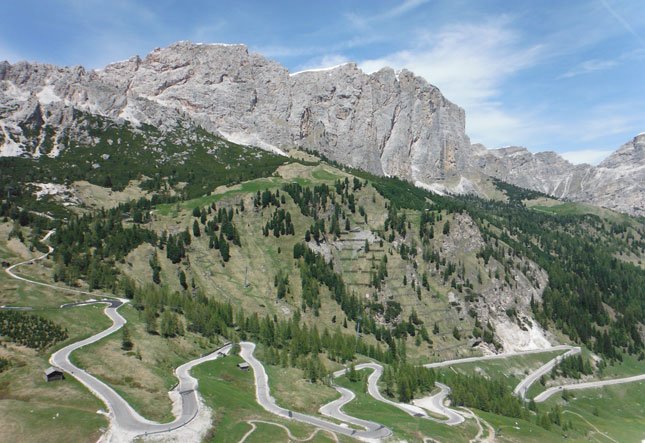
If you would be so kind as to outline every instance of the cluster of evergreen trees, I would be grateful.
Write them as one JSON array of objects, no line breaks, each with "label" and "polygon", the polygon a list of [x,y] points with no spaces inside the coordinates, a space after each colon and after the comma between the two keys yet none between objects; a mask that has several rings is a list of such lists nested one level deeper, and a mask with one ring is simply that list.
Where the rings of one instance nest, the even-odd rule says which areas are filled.
[{"label": "cluster of evergreen trees", "polygon": [[0,336],[6,337],[10,340],[24,346],[40,350],[44,349],[58,342],[68,338],[68,334],[66,330],[50,320],[37,315],[27,314],[21,312],[0,310]]},{"label": "cluster of evergreen trees", "polygon": [[[434,238],[434,226],[436,219],[434,211],[427,210],[423,210],[420,214],[420,219],[419,236],[423,244],[425,245]],[[439,221],[441,216],[439,213]]]},{"label": "cluster of evergreen trees", "polygon": [[[193,216],[200,219],[201,224],[204,225],[204,232],[209,238],[209,249],[218,249],[224,262],[228,262],[230,258],[230,242],[241,247],[241,242],[239,233],[233,221],[235,213],[232,207],[227,209],[223,207],[217,208],[216,204],[212,203],[208,208],[208,212],[203,207],[201,210],[197,207],[193,209]],[[197,237],[201,236],[201,230],[198,223],[195,219],[193,226],[193,234]],[[212,220],[208,220],[208,215],[214,212],[216,212]],[[243,200],[240,204],[240,211],[244,211]]]},{"label": "cluster of evergreen trees", "polygon": [[321,255],[311,251],[304,243],[297,243],[293,249],[293,255],[295,259],[299,261],[301,279],[303,290],[303,308],[309,307],[313,309],[316,316],[321,304],[320,297],[320,284],[325,285],[329,290],[333,299],[338,303],[343,311],[350,320],[355,320],[360,316],[364,309],[363,305],[354,294],[349,294],[346,286],[341,276],[335,272],[331,263],[327,263]]},{"label": "cluster of evergreen trees", "polygon": [[263,235],[267,236],[271,233],[277,238],[283,235],[295,235],[295,229],[291,218],[291,214],[283,209],[276,208],[272,215],[271,219],[266,224],[263,229]]},{"label": "cluster of evergreen trees", "polygon": [[302,214],[306,216],[311,216],[317,220],[319,212],[327,209],[327,205],[333,196],[332,192],[328,185],[324,184],[314,186],[313,189],[310,187],[304,187],[295,182],[283,185],[283,190],[289,194],[294,201],[299,207]]},{"label": "cluster of evergreen trees", "polygon": [[510,417],[524,418],[528,418],[528,413],[521,400],[513,395],[511,390],[502,380],[490,379],[475,375],[466,375],[459,373],[444,371],[439,378],[442,382],[451,387],[451,397],[453,405],[471,407],[490,412]]},{"label": "cluster of evergreen trees", "polygon": [[372,260],[372,268],[370,271],[370,285],[378,290],[380,290],[385,279],[388,275],[387,266],[387,254],[384,254],[378,264],[379,265],[375,265],[374,260]]},{"label": "cluster of evergreen trees", "polygon": [[429,369],[422,366],[402,362],[386,366],[381,380],[384,385],[384,391],[387,396],[392,397],[396,397],[400,402],[409,403],[414,397],[420,397],[431,391],[434,387],[437,375],[433,369]]},{"label": "cluster of evergreen trees", "polygon": [[309,242],[312,238],[318,245],[324,237],[326,232],[325,223],[324,219],[316,219],[312,224],[308,230],[306,230],[304,238],[305,242]]},{"label": "cluster of evergreen trees", "polygon": [[392,228],[389,241],[393,241],[395,233],[398,232],[400,236],[405,238],[407,234],[408,221],[405,213],[400,214],[396,205],[396,202],[390,201],[388,205],[388,214],[384,223],[384,231],[387,232]]},{"label": "cluster of evergreen trees", "polygon": [[[309,326],[301,321],[299,312],[292,318],[285,320],[267,316],[261,317],[256,313],[246,314],[242,308],[234,309],[230,302],[219,302],[200,293],[190,297],[155,286],[148,285],[142,288],[136,288],[133,293],[133,305],[142,313],[147,324],[152,317],[154,323],[149,332],[170,336],[178,334],[182,331],[164,329],[165,317],[176,316],[177,324],[183,325],[181,318],[185,318],[187,330],[209,337],[220,335],[229,339],[252,340],[263,344],[277,352],[281,362],[286,361],[291,366],[302,366],[302,357],[315,357],[324,351],[331,360],[342,362],[351,361],[359,353],[380,361],[391,362],[397,357],[383,350],[380,345],[369,345],[357,338],[355,334],[343,334],[339,326],[332,331],[325,327],[321,333],[316,325]],[[161,322],[161,332],[157,327],[157,321]]]},{"label": "cluster of evergreen trees", "polygon": [[265,208],[272,205],[280,208],[281,204],[285,204],[286,202],[284,195],[280,195],[279,189],[273,194],[269,189],[265,189],[265,191],[261,192],[258,190],[256,195],[253,200],[254,206],[256,208]]},{"label": "cluster of evergreen trees", "polygon": [[284,298],[289,290],[289,279],[287,274],[281,271],[274,277],[274,285],[277,290],[277,298],[280,299]]},{"label": "cluster of evergreen trees", "polygon": [[536,419],[536,424],[537,424],[547,430],[552,430],[553,425],[561,427],[562,431],[566,431],[572,429],[573,427],[571,420],[565,422],[562,415],[562,408],[559,404],[555,404],[549,411],[541,412],[537,412]]},{"label": "cluster of evergreen trees", "polygon": [[[579,215],[551,214],[526,209],[518,199],[524,195],[523,190],[504,183],[505,191],[515,195],[508,203],[482,199],[474,196],[444,197],[431,194],[400,179],[379,177],[360,171],[351,171],[357,175],[369,178],[377,191],[401,208],[453,212],[465,211],[473,218],[488,241],[504,245],[516,255],[526,256],[548,272],[549,280],[541,305],[535,304],[534,315],[546,327],[551,321],[573,339],[612,359],[620,359],[621,352],[640,353],[645,347],[638,331],[639,320],[645,317],[645,306],[642,302],[642,289],[645,285],[645,271],[634,265],[616,258],[615,254],[635,248],[642,254],[643,249],[623,232],[619,225],[607,222],[594,215]],[[482,251],[482,258],[498,255],[500,263],[508,265],[508,255],[489,248]],[[611,320],[602,303],[608,304],[616,311],[616,318]],[[404,227],[392,214],[388,214],[389,223]],[[631,225],[623,229],[632,233],[635,228]]]},{"label": "cluster of evergreen trees", "polygon": [[589,375],[593,373],[593,369],[588,359],[583,357],[580,353],[579,355],[566,357],[557,365],[553,367],[551,374],[552,379],[558,376],[569,378],[579,379],[583,375]]},{"label": "cluster of evergreen trees", "polygon": [[186,230],[176,234],[168,234],[167,237],[165,231],[162,235],[160,243],[160,248],[163,248],[165,244],[166,256],[173,264],[179,263],[182,259],[186,257],[186,247],[191,245],[192,238],[187,228]]},{"label": "cluster of evergreen trees", "polygon": [[274,347],[267,347],[262,354],[262,358],[265,364],[287,367],[295,367],[302,370],[306,379],[313,383],[323,379],[329,374],[318,353],[312,353],[308,355],[301,355],[293,359],[288,349],[285,348],[281,350]]},{"label": "cluster of evergreen trees", "polygon": [[54,256],[55,263],[54,276],[55,281],[63,281],[69,285],[76,285],[76,281],[80,278],[86,278],[90,289],[104,288],[113,289],[117,281],[116,276],[117,272],[114,265],[115,261],[121,260],[131,251],[141,244],[146,242],[156,245],[158,236],[152,231],[140,227],[136,224],[129,227],[124,226],[121,220],[128,215],[124,212],[129,206],[121,205],[115,208],[81,216],[72,216],[66,223],[58,225],[51,241],[55,249]]}]

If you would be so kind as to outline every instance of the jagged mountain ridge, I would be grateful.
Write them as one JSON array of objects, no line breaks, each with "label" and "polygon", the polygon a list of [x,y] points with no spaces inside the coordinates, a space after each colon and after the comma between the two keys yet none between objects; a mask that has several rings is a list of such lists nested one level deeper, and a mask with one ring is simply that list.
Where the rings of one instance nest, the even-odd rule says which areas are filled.
[{"label": "jagged mountain ridge", "polygon": [[574,165],[554,152],[531,153],[526,148],[512,147],[488,150],[481,145],[473,145],[474,157],[473,169],[481,171],[485,174],[522,187],[542,192],[563,199],[585,202],[636,215],[645,215],[645,134],[640,134],[625,144],[597,166],[585,164]]},{"label": "jagged mountain ridge", "polygon": [[[534,155],[517,149],[487,150],[471,144],[465,132],[465,112],[445,98],[437,88],[409,71],[396,72],[388,67],[369,75],[351,63],[328,69],[291,73],[281,65],[258,54],[250,53],[245,45],[204,45],[180,42],[166,48],[156,49],[143,59],[138,56],[91,71],[78,67],[67,68],[22,62],[12,65],[6,62],[0,63],[0,155],[56,156],[65,146],[65,136],[75,129],[73,108],[111,118],[149,124],[162,129],[172,129],[179,121],[187,120],[239,143],[254,145],[277,152],[295,146],[316,150],[333,159],[378,174],[394,175],[428,186],[451,182],[460,177],[468,178],[474,183],[452,190],[459,192],[478,191],[477,181],[482,173],[522,186],[561,197],[593,203],[636,214],[645,214],[644,165],[643,155],[620,155],[598,168],[571,165],[556,154],[543,153]],[[642,151],[642,139],[639,135],[632,143]]]}]

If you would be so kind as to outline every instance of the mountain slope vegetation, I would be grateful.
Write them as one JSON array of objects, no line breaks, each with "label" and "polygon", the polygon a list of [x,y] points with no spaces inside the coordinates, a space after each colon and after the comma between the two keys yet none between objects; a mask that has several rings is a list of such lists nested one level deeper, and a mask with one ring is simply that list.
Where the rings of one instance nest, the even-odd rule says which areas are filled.
[{"label": "mountain slope vegetation", "polygon": [[[329,371],[366,356],[392,366],[392,386],[421,386],[414,365],[484,352],[548,346],[549,342],[564,341],[583,344],[609,362],[643,359],[645,221],[617,214],[531,209],[532,201],[544,200],[546,196],[496,181],[505,201],[466,196],[438,196],[396,178],[380,177],[299,151],[287,157],[229,143],[194,128],[178,128],[166,133],[150,127],[113,126],[97,117],[79,116],[80,123],[96,129],[93,147],[74,144],[59,157],[1,159],[4,195],[0,211],[8,241],[27,254],[48,248],[40,241],[49,228],[56,230],[49,241],[54,251],[41,270],[41,275],[59,284],[113,293],[132,299],[137,339],[127,358],[139,359],[140,370],[155,376],[154,359],[136,357],[149,335],[160,348],[190,335],[194,355],[218,340],[252,340],[261,344],[260,357],[269,365],[297,368],[307,380],[321,387]],[[33,183],[52,184],[72,188],[81,179],[115,193],[136,181],[141,198],[97,208],[63,196],[37,197]],[[482,376],[464,379],[467,386],[482,386],[479,405],[489,403]],[[517,403],[511,415],[536,421],[539,417]],[[402,388],[405,400],[426,391]],[[502,412],[498,402],[489,411]]]}]

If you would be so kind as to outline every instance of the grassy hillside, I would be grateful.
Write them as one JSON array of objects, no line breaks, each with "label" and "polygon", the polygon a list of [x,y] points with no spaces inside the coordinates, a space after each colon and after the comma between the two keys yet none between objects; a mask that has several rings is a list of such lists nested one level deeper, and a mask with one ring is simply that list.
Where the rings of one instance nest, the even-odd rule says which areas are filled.
[{"label": "grassy hillside", "polygon": [[[259,343],[259,357],[267,364],[276,398],[293,409],[312,413],[335,394],[325,383],[326,374],[356,359],[374,358],[395,368],[498,350],[520,341],[543,337],[540,327],[562,341],[582,343],[603,358],[604,374],[643,372],[643,305],[645,226],[642,220],[569,203],[555,203],[541,195],[499,182],[494,183],[506,201],[490,201],[472,197],[440,197],[393,178],[377,177],[308,155],[286,158],[228,143],[197,128],[179,127],[167,134],[150,127],[117,126],[94,116],[79,115],[79,126],[93,135],[91,147],[70,139],[70,148],[57,158],[0,159],[5,196],[0,207],[0,256],[10,264],[39,255],[48,248],[39,241],[48,229],[57,229],[49,243],[56,249],[50,258],[17,271],[36,280],[113,293],[133,299],[123,310],[135,349],[123,351],[120,332],[74,354],[75,361],[115,387],[141,414],[158,421],[171,418],[167,390],[174,384],[173,367],[213,348],[223,340],[251,339]],[[457,441],[471,439],[476,432],[474,420],[457,430],[404,418],[363,394],[361,384],[346,382],[360,397],[346,409],[373,419],[375,413],[404,437],[414,439],[423,433]],[[36,378],[54,346],[34,352],[8,345],[9,370],[0,373],[6,395],[0,404],[17,427],[29,422],[25,408],[11,403],[22,395],[7,383],[23,363]],[[53,307],[78,297],[38,289],[0,273],[1,304]],[[459,367],[453,372],[505,380],[501,383],[510,389],[524,373],[551,357],[544,355]],[[212,393],[229,383],[249,384],[230,368],[232,359],[198,368],[209,404],[219,412],[224,403]],[[44,310],[41,315],[68,329],[69,340],[103,328],[106,321],[97,308],[79,308],[84,320],[74,323],[68,311]],[[265,416],[250,404],[238,404],[234,413],[223,413],[213,440],[224,441],[231,435],[243,435],[252,427],[246,420]],[[84,179],[85,199],[70,206],[53,197],[36,200],[31,183],[53,183],[76,187]],[[537,438],[558,439],[565,430],[559,424],[548,430],[536,424],[540,416],[527,412],[525,427]],[[512,442],[516,426],[504,417],[482,411],[482,416]],[[68,382],[60,387],[71,390],[70,403],[91,406],[93,396]],[[105,422],[95,416],[79,433],[79,441],[92,437]],[[34,378],[28,385],[50,407],[52,398]],[[258,424],[258,432],[285,433],[280,427]],[[123,202],[129,194],[143,198]],[[110,193],[126,189],[117,199]]]}]

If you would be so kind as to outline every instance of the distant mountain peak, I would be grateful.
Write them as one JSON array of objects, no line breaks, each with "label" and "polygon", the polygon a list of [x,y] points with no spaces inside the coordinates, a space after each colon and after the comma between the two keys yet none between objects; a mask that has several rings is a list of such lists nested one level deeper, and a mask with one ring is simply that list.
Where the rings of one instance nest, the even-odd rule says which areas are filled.
[{"label": "distant mountain peak", "polygon": [[[565,198],[587,201],[634,213],[642,213],[645,200],[640,166],[643,158],[643,135],[638,136],[595,168],[587,165],[573,165],[553,152],[533,154],[520,146],[487,151],[482,145],[471,145],[465,130],[464,110],[446,99],[436,87],[410,71],[387,68],[368,74],[352,62],[333,67],[292,73],[276,62],[252,52],[244,44],[203,44],[181,41],[164,48],[157,48],[143,58],[135,56],[97,70],[32,63],[0,63],[0,155],[53,156],[65,150],[65,135],[75,128],[74,111],[78,110],[118,121],[126,120],[137,126],[145,123],[163,130],[170,130],[182,121],[189,121],[207,131],[278,152],[297,146],[315,150],[334,160],[378,174],[393,175],[429,186],[445,182],[462,183],[461,178],[485,174],[522,186]],[[623,197],[609,185],[607,176],[620,181],[630,193]],[[476,182],[471,186],[454,188],[461,192],[477,192]]]}]

